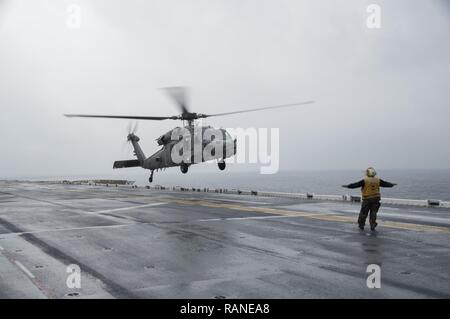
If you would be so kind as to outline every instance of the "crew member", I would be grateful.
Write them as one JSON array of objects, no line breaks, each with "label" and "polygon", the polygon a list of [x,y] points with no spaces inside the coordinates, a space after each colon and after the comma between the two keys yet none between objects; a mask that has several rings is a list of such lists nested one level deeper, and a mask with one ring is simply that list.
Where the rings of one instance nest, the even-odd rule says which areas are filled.
[{"label": "crew member", "polygon": [[370,211],[369,221],[371,230],[374,231],[377,225],[376,219],[377,217],[377,213],[380,207],[380,187],[392,187],[396,185],[396,184],[385,181],[375,176],[377,173],[373,167],[366,168],[366,176],[361,180],[355,183],[350,184],[346,185],[342,185],[342,187],[353,189],[356,188],[361,187],[362,197],[362,201],[361,208],[358,219],[358,224],[360,229],[364,230],[365,223],[368,215]]}]

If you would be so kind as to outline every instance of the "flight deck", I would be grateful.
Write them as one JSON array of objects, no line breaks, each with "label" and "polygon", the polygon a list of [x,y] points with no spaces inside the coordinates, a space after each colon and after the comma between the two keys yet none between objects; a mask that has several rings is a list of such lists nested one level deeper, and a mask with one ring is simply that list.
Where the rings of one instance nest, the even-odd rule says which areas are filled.
[{"label": "flight deck", "polygon": [[[378,214],[379,224],[376,232],[358,230],[356,222],[360,203],[340,201],[216,193],[198,191],[175,191],[171,189],[149,189],[142,187],[103,185],[75,185],[56,183],[8,181],[0,181],[0,298],[450,298],[450,208],[383,204]],[[380,267],[380,288],[369,288],[367,266],[376,264]],[[80,288],[71,286],[73,264],[80,269]]]}]

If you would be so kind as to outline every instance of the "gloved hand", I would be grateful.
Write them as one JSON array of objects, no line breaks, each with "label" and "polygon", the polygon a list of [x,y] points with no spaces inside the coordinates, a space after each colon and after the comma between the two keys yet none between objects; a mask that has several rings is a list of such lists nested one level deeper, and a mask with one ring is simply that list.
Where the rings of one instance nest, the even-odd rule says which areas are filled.
[{"label": "gloved hand", "polygon": [[347,188],[348,188],[348,185],[342,185],[342,187]]}]

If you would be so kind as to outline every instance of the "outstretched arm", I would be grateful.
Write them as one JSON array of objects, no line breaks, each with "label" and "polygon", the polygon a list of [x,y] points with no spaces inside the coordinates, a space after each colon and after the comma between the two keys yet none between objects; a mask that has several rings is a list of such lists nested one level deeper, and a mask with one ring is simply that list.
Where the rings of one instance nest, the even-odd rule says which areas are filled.
[{"label": "outstretched arm", "polygon": [[388,182],[380,179],[380,186],[383,187],[393,187],[398,184]]},{"label": "outstretched arm", "polygon": [[342,187],[353,189],[355,188],[359,188],[364,186],[364,180],[362,180],[358,181],[358,182],[346,185],[342,185]]}]

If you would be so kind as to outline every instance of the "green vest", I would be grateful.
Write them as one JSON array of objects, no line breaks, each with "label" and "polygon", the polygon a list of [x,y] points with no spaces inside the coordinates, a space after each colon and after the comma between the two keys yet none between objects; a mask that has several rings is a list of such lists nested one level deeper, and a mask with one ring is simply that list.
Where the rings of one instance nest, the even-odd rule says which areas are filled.
[{"label": "green vest", "polygon": [[380,197],[380,179],[376,177],[365,177],[364,180],[364,185],[362,188],[362,195],[363,199],[373,198]]}]

